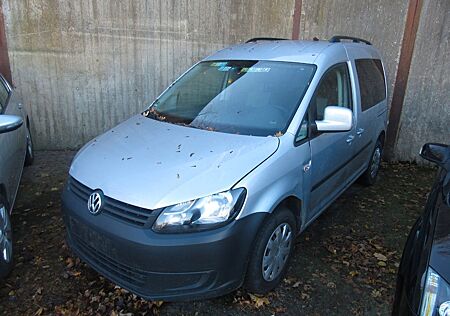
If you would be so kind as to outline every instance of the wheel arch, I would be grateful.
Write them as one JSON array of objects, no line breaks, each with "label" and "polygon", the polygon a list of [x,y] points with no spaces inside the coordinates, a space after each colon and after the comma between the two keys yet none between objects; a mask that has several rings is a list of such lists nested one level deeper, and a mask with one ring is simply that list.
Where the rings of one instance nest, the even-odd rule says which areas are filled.
[{"label": "wheel arch", "polygon": [[287,209],[292,212],[296,219],[297,228],[297,233],[299,233],[302,227],[302,200],[296,196],[292,195],[290,195],[281,200],[272,210],[271,213],[277,212],[278,210],[283,209]]},{"label": "wheel arch", "polygon": [[384,130],[382,130],[379,135],[377,139],[378,140],[380,140],[382,145],[383,146],[384,146],[386,134]]}]

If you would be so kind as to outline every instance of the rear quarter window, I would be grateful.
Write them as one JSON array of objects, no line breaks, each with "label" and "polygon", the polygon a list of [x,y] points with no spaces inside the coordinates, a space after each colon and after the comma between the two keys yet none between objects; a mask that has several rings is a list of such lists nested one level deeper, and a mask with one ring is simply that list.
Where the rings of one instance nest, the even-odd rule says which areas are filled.
[{"label": "rear quarter window", "polygon": [[386,90],[384,74],[382,65],[381,60],[377,59],[357,59],[355,61],[359,84],[360,88],[361,100],[361,105],[362,111],[365,111],[386,99]]}]

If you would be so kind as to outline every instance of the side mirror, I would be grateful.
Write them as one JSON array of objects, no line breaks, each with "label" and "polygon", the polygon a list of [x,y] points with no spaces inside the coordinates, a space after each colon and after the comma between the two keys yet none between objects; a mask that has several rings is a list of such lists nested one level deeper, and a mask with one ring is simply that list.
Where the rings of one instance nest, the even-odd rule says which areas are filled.
[{"label": "side mirror", "polygon": [[339,132],[350,131],[352,127],[353,115],[352,111],[350,109],[336,106],[327,106],[324,111],[324,119],[320,121],[316,121],[317,131],[324,132]]},{"label": "side mirror", "polygon": [[450,158],[450,147],[449,145],[434,143],[425,143],[427,144],[423,145],[420,151],[420,156],[425,159],[429,161],[437,164],[442,167],[444,167]]},{"label": "side mirror", "polygon": [[17,129],[22,126],[23,122],[23,121],[22,117],[13,115],[0,115],[0,134],[5,133],[16,130]]}]

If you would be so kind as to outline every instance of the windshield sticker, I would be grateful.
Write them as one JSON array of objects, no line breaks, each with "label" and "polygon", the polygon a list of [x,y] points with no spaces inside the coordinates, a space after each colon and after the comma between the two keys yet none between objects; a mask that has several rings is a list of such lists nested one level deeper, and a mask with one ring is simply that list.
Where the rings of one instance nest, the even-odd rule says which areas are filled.
[{"label": "windshield sticker", "polygon": [[270,72],[271,68],[269,67],[244,67],[240,68],[239,66],[230,66],[229,67],[228,62],[214,62],[210,64],[211,67],[215,67],[219,68],[216,70],[223,72],[227,72],[231,70],[237,71],[239,73],[237,74],[246,73],[265,73]]},{"label": "windshield sticker", "polygon": [[226,72],[233,68],[234,67],[228,66],[225,66],[221,67],[217,70],[224,72]]},{"label": "windshield sticker", "polygon": [[242,68],[240,72],[240,73],[251,72],[260,72],[258,73],[264,72],[268,72],[272,69],[269,67],[252,67],[250,68]]},{"label": "windshield sticker", "polygon": [[228,62],[214,62],[210,64],[210,66],[215,67],[221,67],[226,66]]}]

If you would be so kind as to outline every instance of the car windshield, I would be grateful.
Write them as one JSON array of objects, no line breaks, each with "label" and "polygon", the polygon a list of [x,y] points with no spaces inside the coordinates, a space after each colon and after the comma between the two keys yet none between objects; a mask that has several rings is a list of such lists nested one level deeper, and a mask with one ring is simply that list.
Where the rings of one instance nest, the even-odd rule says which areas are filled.
[{"label": "car windshield", "polygon": [[250,61],[211,61],[199,63],[178,80],[161,95],[144,114],[147,117],[171,123],[209,130],[230,133],[259,136],[278,135],[284,133],[308,87],[316,69],[315,65],[286,62],[260,61]]}]

